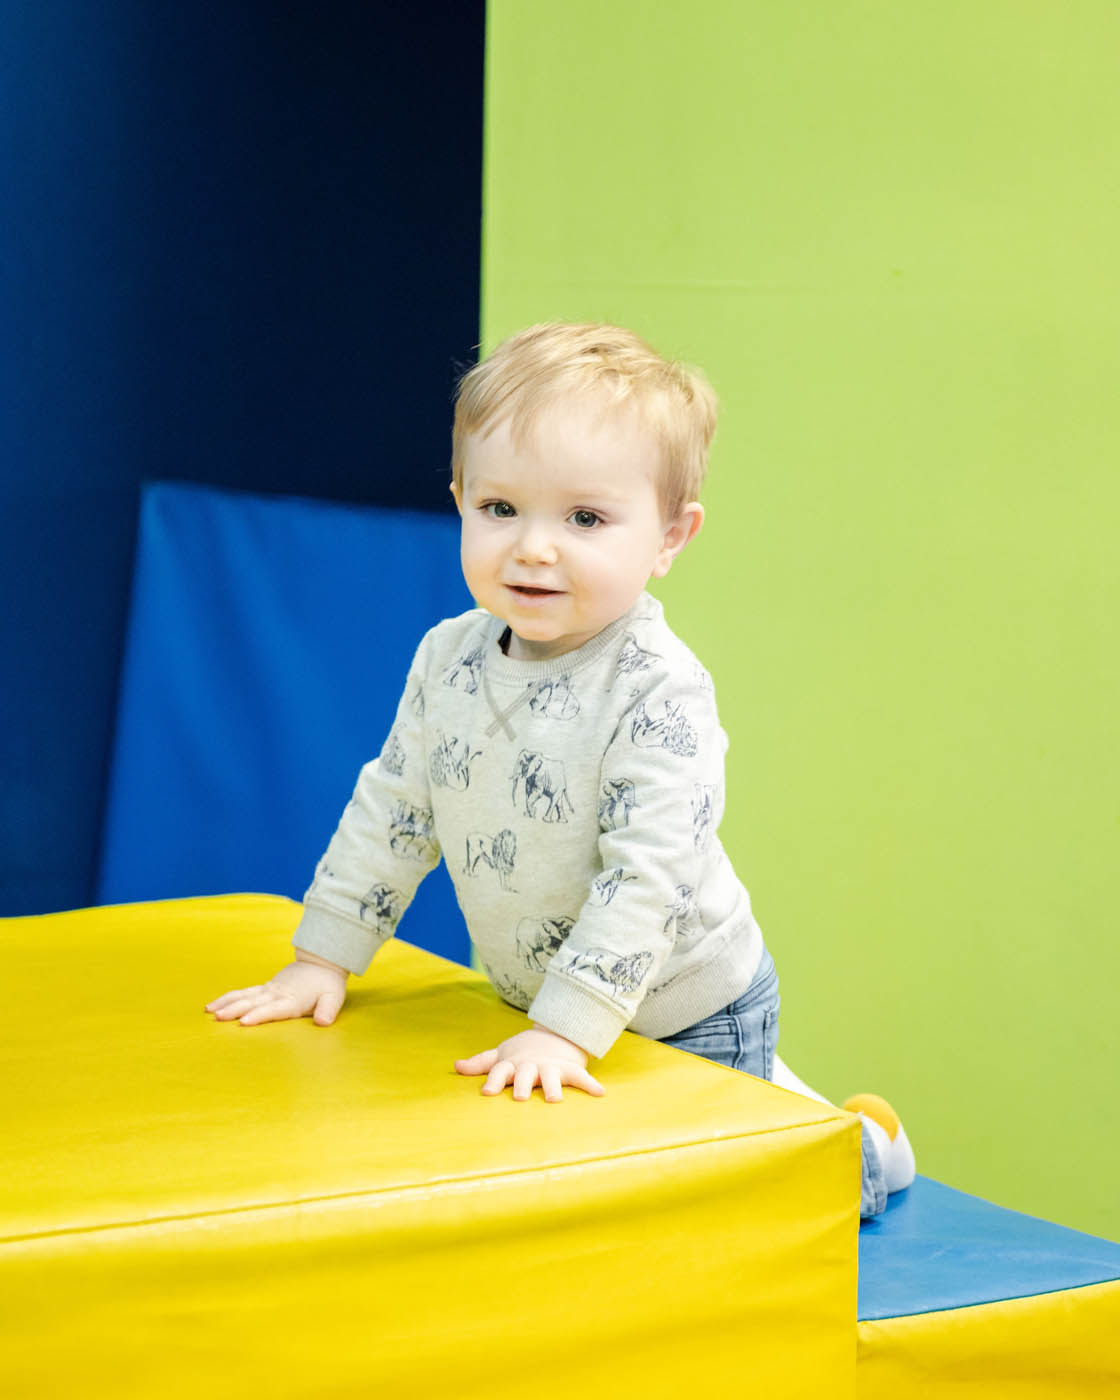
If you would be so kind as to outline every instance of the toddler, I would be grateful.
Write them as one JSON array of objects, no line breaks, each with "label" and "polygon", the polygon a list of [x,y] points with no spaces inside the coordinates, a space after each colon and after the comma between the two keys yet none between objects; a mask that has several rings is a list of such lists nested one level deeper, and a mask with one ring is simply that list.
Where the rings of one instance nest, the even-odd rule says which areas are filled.
[{"label": "toddler", "polygon": [[[219,1019],[248,1025],[306,1014],[329,1026],[344,1002],[348,975],[363,973],[442,853],[484,971],[502,998],[527,1013],[529,1025],[501,1044],[456,1061],[458,1073],[485,1077],[481,1092],[560,1100],[564,1085],[603,1094],[586,1065],[605,1055],[625,1027],[811,1095],[776,1059],[779,983],[747,894],[719,841],[726,745],[708,673],[668,626],[646,582],[664,575],[704,522],[698,497],[717,414],[716,396],[701,375],[663,359],[633,333],[612,326],[547,324],[514,335],[463,377],[454,415],[452,493],[460,513],[462,572],[479,608],[438,624],[422,639],[382,753],[361,770],[353,796],[306,893],[293,961],[263,985],[229,992],[206,1007]],[[863,1215],[875,1214],[914,1171],[905,1134],[885,1103],[864,1101]]]}]

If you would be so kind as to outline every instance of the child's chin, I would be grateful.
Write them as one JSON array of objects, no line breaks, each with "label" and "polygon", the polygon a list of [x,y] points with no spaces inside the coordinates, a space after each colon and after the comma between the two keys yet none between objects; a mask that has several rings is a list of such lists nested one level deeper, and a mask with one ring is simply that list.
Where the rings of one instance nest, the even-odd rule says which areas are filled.
[{"label": "child's chin", "polygon": [[563,635],[562,629],[542,619],[538,624],[531,618],[518,617],[509,624],[514,632],[527,640],[551,641]]}]

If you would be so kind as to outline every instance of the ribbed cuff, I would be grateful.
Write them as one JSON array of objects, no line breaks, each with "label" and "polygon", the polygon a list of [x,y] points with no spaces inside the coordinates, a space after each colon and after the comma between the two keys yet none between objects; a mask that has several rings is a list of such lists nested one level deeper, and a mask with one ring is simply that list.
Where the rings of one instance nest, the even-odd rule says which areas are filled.
[{"label": "ribbed cuff", "polygon": [[369,931],[341,918],[322,907],[305,905],[301,920],[292,938],[293,946],[327,959],[359,975],[365,972],[382,942]]},{"label": "ribbed cuff", "polygon": [[627,1025],[627,1019],[615,1009],[608,1006],[570,980],[555,974],[547,976],[527,1012],[531,1020],[572,1041],[596,1058],[604,1056]]}]

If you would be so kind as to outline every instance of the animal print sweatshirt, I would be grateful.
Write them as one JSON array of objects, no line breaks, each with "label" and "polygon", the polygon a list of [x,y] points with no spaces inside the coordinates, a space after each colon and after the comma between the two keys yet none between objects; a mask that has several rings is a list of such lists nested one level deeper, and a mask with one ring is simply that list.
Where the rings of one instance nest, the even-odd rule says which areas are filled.
[{"label": "animal print sweatshirt", "polygon": [[414,658],[396,717],[379,757],[362,768],[353,796],[308,889],[294,944],[361,974],[393,931],[421,880],[443,855],[483,968],[500,995],[542,1025],[601,1057],[626,1026],[652,1039],[672,1035],[722,1008],[747,990],[764,948],[749,899],[716,835],[724,801],[725,735],[719,725],[710,676],[665,623],[660,603],[645,593],[628,613],[576,650],[546,661],[511,660],[501,649],[505,624],[481,609],[444,621],[426,634]]}]

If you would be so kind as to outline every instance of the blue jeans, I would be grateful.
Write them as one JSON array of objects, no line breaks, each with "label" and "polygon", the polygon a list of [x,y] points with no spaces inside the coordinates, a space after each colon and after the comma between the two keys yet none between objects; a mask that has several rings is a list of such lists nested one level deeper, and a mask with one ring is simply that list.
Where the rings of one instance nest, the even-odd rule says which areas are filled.
[{"label": "blue jeans", "polygon": [[682,1049],[728,1067],[768,1080],[772,1078],[774,1054],[777,1042],[780,1001],[776,968],[768,951],[764,950],[763,958],[747,991],[727,1007],[671,1036],[661,1042]]},{"label": "blue jeans", "polygon": [[[774,1056],[777,1042],[780,1001],[777,972],[770,953],[766,950],[750,986],[743,995],[720,1011],[670,1037],[665,1037],[662,1043],[693,1053],[725,1066],[768,1080],[772,1079]],[[866,1127],[861,1124],[861,1154],[860,1215],[862,1219],[870,1218],[885,1210],[887,1198],[884,1170]]]}]

